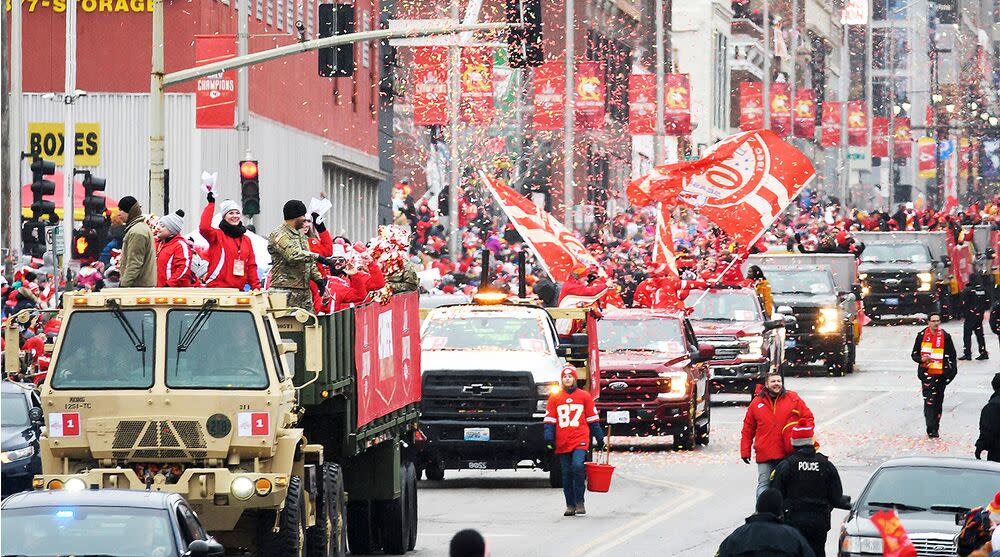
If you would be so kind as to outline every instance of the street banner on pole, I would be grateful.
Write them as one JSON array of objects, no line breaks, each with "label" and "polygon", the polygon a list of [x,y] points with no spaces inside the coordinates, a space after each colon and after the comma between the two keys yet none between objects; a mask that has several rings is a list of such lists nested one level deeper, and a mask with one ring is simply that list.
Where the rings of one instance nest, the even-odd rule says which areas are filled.
[{"label": "street banner on pole", "polygon": [[921,137],[917,139],[918,153],[918,175],[922,178],[934,178],[936,174],[935,153],[935,142],[933,138],[927,137]]},{"label": "street banner on pole", "polygon": [[679,273],[676,262],[674,243],[671,228],[671,215],[672,207],[661,202],[657,215],[656,229],[652,257],[652,263],[656,265],[661,263],[665,263],[670,271],[679,278]]},{"label": "street banner on pole", "polygon": [[960,138],[959,157],[959,176],[965,178],[969,176],[972,160],[972,150],[970,141],[966,138]]},{"label": "street banner on pole", "polygon": [[790,89],[788,83],[772,83],[770,89],[770,124],[771,130],[781,137],[786,137],[792,133],[792,109],[790,97]]},{"label": "street banner on pole", "polygon": [[825,147],[840,146],[841,110],[841,103],[834,101],[824,101],[822,104],[822,115],[821,122],[822,126],[821,133],[821,146]]},{"label": "street banner on pole", "polygon": [[415,47],[414,52],[414,69],[413,76],[415,90],[413,104],[414,124],[427,126],[434,125],[443,125],[448,123],[448,47]]},{"label": "street banner on pole", "polygon": [[740,87],[740,129],[743,131],[750,131],[759,129],[763,127],[763,113],[762,84],[758,82],[741,82]]},{"label": "street banner on pole", "polygon": [[912,155],[912,148],[911,125],[909,117],[895,117],[895,133],[893,139],[894,158],[910,158]]},{"label": "street banner on pole", "polygon": [[578,131],[593,130],[599,130],[604,128],[605,91],[603,65],[599,62],[577,62],[575,70],[575,97],[574,101],[575,123],[574,129]]},{"label": "street banner on pole", "polygon": [[633,181],[627,188],[627,195],[632,205],[645,206],[658,201],[667,207],[679,204],[689,207],[716,224],[745,249],[749,249],[771,225],[776,218],[815,176],[812,164],[804,154],[769,130],[757,130],[733,135],[709,149],[701,159],[655,167],[650,175]]},{"label": "street banner on pole", "polygon": [[814,89],[800,89],[796,91],[796,102],[794,120],[794,128],[795,136],[815,141],[816,97]]},{"label": "street banner on pole", "polygon": [[691,133],[691,98],[690,83],[688,74],[666,74],[666,87],[664,107],[665,125],[665,134],[670,135],[687,135]]},{"label": "street banner on pole", "polygon": [[872,123],[871,152],[871,157],[888,157],[888,136],[889,122],[888,117],[880,116],[872,116]]},{"label": "street banner on pole", "polygon": [[534,112],[533,121],[535,130],[563,130],[564,97],[565,93],[565,68],[562,61],[549,61],[534,69]]},{"label": "street banner on pole", "polygon": [[460,108],[461,120],[466,123],[489,124],[493,120],[495,113],[494,100],[493,53],[490,47],[463,47],[461,53],[461,97]]},{"label": "street banner on pole", "polygon": [[848,25],[867,25],[869,16],[869,0],[846,0],[845,5],[842,11],[841,24]]},{"label": "street banner on pole", "polygon": [[868,144],[866,101],[857,101],[848,101],[848,108],[847,122],[848,130],[848,141],[850,146],[866,147]]},{"label": "street banner on pole", "polygon": [[656,74],[631,74],[629,78],[629,130],[631,135],[651,135],[655,133],[656,101]]},{"label": "street banner on pole", "polygon": [[[235,112],[237,97],[237,70],[230,70],[199,78],[196,82],[196,129],[234,128],[235,124]],[[195,40],[195,65],[200,66],[236,57],[236,35],[196,35]]]}]

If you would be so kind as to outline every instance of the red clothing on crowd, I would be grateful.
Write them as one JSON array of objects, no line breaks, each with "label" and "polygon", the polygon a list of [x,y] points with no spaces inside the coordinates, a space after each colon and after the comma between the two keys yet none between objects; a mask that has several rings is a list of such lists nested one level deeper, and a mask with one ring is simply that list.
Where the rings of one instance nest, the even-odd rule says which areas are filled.
[{"label": "red clothing on crowd", "polygon": [[158,245],[156,261],[157,271],[157,287],[191,287],[200,285],[198,280],[191,268],[192,256],[192,250],[185,239],[179,235],[176,235]]},{"label": "red clothing on crowd", "polygon": [[566,296],[570,295],[584,297],[592,297],[602,293],[609,288],[606,283],[596,281],[590,285],[582,281],[571,277],[564,282],[561,289],[559,301],[561,302]]},{"label": "red clothing on crowd", "polygon": [[250,288],[256,290],[261,288],[254,252],[250,238],[244,235],[238,238],[229,237],[221,230],[212,226],[215,203],[209,203],[203,211],[199,226],[199,231],[209,244],[208,255],[208,273],[205,279],[205,286],[219,288],[235,288],[241,290],[249,283]]},{"label": "red clothing on crowd", "polygon": [[334,311],[339,311],[364,302],[367,298],[369,292],[379,290],[387,284],[383,272],[376,262],[371,262],[368,267],[368,273],[358,272],[352,275],[329,276],[328,290],[333,294]]},{"label": "red clothing on crowd", "polygon": [[547,404],[544,422],[555,425],[555,454],[568,453],[578,449],[588,450],[590,443],[590,424],[599,420],[593,399],[588,391],[577,388],[571,393],[561,389],[556,393],[549,396]]},{"label": "red clothing on crowd", "polygon": [[783,459],[788,455],[783,436],[783,429],[792,425],[798,420],[805,418],[813,419],[813,414],[798,394],[792,391],[782,391],[775,400],[765,388],[762,388],[752,400],[745,416],[741,438],[741,458],[750,458],[752,444],[757,462]]},{"label": "red clothing on crowd", "polygon": [[[321,226],[316,229],[318,233],[317,237],[309,237],[308,242],[310,251],[324,257],[331,257],[333,249],[333,243],[332,238],[328,230],[325,227]],[[329,303],[324,303],[317,284],[313,281],[310,281],[310,286],[314,307],[315,314],[330,313],[331,308]],[[316,266],[320,274],[324,278],[328,278],[329,273],[326,266],[317,262]]]}]

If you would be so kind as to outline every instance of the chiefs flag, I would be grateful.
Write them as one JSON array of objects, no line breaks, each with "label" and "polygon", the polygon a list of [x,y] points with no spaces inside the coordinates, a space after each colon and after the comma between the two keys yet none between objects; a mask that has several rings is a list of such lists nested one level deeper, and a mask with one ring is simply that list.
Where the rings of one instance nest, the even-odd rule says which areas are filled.
[{"label": "chiefs flag", "polygon": [[792,132],[792,110],[789,85],[786,83],[772,83],[770,90],[770,128],[777,134],[782,137],[786,137]]},{"label": "chiefs flag", "polygon": [[872,121],[871,157],[888,157],[888,132],[889,122],[887,117],[881,116],[873,116]]},{"label": "chiefs flag", "polygon": [[840,146],[841,110],[841,102],[825,101],[822,104],[822,115],[821,122],[822,126],[821,133],[821,144],[823,147]]},{"label": "chiefs flag", "polygon": [[912,143],[910,119],[907,117],[895,117],[895,131],[893,141],[894,157],[899,158],[908,158],[912,156]]},{"label": "chiefs flag", "polygon": [[461,54],[461,118],[463,122],[489,124],[493,119],[495,112],[493,89],[493,50],[488,47],[463,47]]},{"label": "chiefs flag", "polygon": [[415,89],[413,105],[414,117],[414,125],[442,125],[448,123],[448,88],[447,47],[415,47],[414,52],[414,81]]},{"label": "chiefs flag", "polygon": [[563,126],[563,118],[565,99],[565,68],[562,61],[549,61],[536,68],[534,72],[534,114],[533,121],[535,130],[561,130]]},{"label": "chiefs flag", "polygon": [[632,182],[626,189],[630,202],[638,207],[660,202],[669,207],[679,203],[690,207],[719,226],[734,240],[746,249],[753,245],[804,186],[813,180],[815,172],[809,158],[767,129],[734,134],[714,146],[700,159],[655,167],[651,174]]},{"label": "chiefs flag", "polygon": [[686,135],[691,133],[691,101],[689,75],[685,74],[667,74],[666,79],[665,104],[664,109],[666,135]]},{"label": "chiefs flag", "polygon": [[740,85],[740,129],[744,131],[749,131],[759,129],[763,127],[763,112],[762,85],[758,82],[742,82]]},{"label": "chiefs flag", "polygon": [[811,89],[799,89],[796,93],[796,99],[794,115],[794,136],[815,141],[816,98],[815,90]]},{"label": "chiefs flag", "polygon": [[655,133],[656,101],[656,76],[652,74],[632,74],[629,78],[629,130],[632,135],[650,135]]},{"label": "chiefs flag", "polygon": [[917,552],[898,516],[894,510],[883,510],[872,515],[870,519],[880,533],[883,543],[883,557],[917,557]]},{"label": "chiefs flag", "polygon": [[849,101],[847,119],[849,145],[854,146],[863,147],[868,145],[867,128],[867,114],[865,101]]},{"label": "chiefs flag", "polygon": [[[235,109],[237,97],[237,90],[236,86],[237,70],[229,70],[224,72],[198,78],[196,84],[196,128],[202,129],[211,128],[233,128],[235,124]],[[236,35],[213,35],[207,36],[197,35],[195,39],[195,65],[200,66],[222,61],[236,56]]]},{"label": "chiefs flag", "polygon": [[604,128],[605,94],[603,67],[600,62],[577,62],[575,70],[575,95],[574,100],[575,122],[575,129],[579,131],[586,130],[599,130]]},{"label": "chiefs flag", "polygon": [[936,148],[935,139],[928,137],[922,137],[917,140],[918,150],[918,175],[922,178],[931,178],[935,177],[936,166],[935,164]]}]

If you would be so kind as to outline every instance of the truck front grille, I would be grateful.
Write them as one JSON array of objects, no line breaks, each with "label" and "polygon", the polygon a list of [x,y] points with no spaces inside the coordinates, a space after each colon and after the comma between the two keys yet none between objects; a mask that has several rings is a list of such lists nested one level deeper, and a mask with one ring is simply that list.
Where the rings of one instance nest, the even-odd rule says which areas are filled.
[{"label": "truck front grille", "polygon": [[871,293],[876,294],[909,293],[917,292],[918,282],[916,275],[912,273],[884,272],[877,273],[869,273],[866,281]]},{"label": "truck front grille", "polygon": [[529,418],[536,411],[538,398],[536,386],[531,372],[446,370],[424,372],[422,399],[422,418],[427,419],[458,419],[481,420],[503,418]]},{"label": "truck front grille", "polygon": [[713,360],[723,361],[736,360],[739,354],[749,352],[749,347],[747,343],[739,340],[734,336],[706,336],[699,337],[699,341],[711,345],[715,348],[715,356]]},{"label": "truck front grille", "polygon": [[112,456],[117,459],[148,459],[152,458],[189,459],[205,458],[206,443],[200,423],[195,421],[167,420],[124,420],[118,424],[112,446]]},{"label": "truck front grille", "polygon": [[917,552],[918,557],[954,557],[957,553],[957,549],[953,540],[940,538],[919,537],[911,536],[910,538]]},{"label": "truck front grille", "polygon": [[795,323],[786,326],[786,333],[803,333],[805,334],[814,332],[819,318],[819,308],[813,307],[793,307],[793,315],[796,319]]}]

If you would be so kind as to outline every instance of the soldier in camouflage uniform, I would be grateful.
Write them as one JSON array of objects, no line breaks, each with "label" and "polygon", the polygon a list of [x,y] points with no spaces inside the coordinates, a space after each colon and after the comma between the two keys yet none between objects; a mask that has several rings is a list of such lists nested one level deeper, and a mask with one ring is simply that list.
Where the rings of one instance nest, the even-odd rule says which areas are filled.
[{"label": "soldier in camouflage uniform", "polygon": [[309,312],[313,312],[313,302],[309,281],[312,280],[318,283],[320,292],[325,291],[326,281],[322,276],[316,266],[316,262],[330,264],[326,259],[310,251],[307,238],[300,230],[305,219],[306,207],[301,200],[290,200],[283,206],[283,214],[285,222],[271,233],[268,238],[268,250],[272,259],[270,291],[288,293],[288,306],[301,308]]}]

